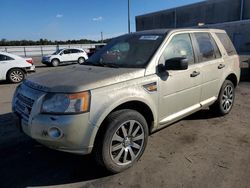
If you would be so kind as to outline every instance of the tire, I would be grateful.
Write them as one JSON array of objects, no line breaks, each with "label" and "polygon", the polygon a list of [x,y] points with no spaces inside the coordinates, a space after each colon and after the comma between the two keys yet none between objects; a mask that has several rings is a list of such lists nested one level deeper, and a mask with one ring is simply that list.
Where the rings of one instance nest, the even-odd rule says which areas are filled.
[{"label": "tire", "polygon": [[147,144],[148,134],[148,128],[147,123],[144,117],[138,112],[134,110],[124,109],[111,113],[108,117],[106,122],[107,128],[100,137],[99,137],[95,146],[94,153],[96,160],[99,164],[103,166],[109,171],[113,173],[118,173],[124,171],[130,167],[139,160],[143,153],[145,149]]},{"label": "tire", "polygon": [[220,91],[219,96],[217,100],[214,104],[210,106],[210,109],[219,115],[223,116],[229,113],[231,110],[233,106],[235,97],[235,89],[234,85],[230,80],[226,80],[223,84]]},{"label": "tire", "polygon": [[84,57],[80,57],[78,60],[78,64],[82,64],[85,63],[85,58]]},{"label": "tire", "polygon": [[59,65],[60,61],[57,59],[53,59],[51,62],[51,63],[53,67],[57,67]]},{"label": "tire", "polygon": [[10,69],[12,70],[8,71],[7,76],[8,81],[12,83],[18,83],[22,82],[25,78],[26,76],[25,72],[21,69],[16,68],[14,69]]}]

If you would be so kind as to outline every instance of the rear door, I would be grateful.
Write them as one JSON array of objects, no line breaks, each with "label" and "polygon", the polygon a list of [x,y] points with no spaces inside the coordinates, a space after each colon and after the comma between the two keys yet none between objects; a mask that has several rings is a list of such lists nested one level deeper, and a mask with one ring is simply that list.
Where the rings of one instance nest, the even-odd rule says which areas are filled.
[{"label": "rear door", "polygon": [[207,32],[199,32],[197,33],[193,33],[192,37],[196,48],[198,53],[198,64],[200,68],[201,77],[202,79],[201,96],[200,100],[202,105],[207,105],[212,103],[216,99],[219,92],[220,87],[219,82],[220,84],[220,74],[221,74],[219,70],[224,68],[225,64],[221,54],[216,43],[215,42],[211,34]]},{"label": "rear door", "polygon": [[77,49],[71,49],[71,53],[72,61],[78,61],[78,57],[79,58],[81,54],[80,53],[81,51]]}]

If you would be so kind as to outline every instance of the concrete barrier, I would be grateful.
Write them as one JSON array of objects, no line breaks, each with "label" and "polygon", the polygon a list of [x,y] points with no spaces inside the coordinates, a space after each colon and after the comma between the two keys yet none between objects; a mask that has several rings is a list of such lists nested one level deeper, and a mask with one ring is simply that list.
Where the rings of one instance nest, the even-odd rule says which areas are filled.
[{"label": "concrete barrier", "polygon": [[97,43],[99,44],[76,44],[58,45],[47,45],[29,46],[0,46],[0,51],[4,51],[7,52],[21,56],[28,57],[33,56],[31,57],[47,55],[54,53],[59,47],[59,49],[66,48],[82,48],[86,50],[87,51],[87,53],[90,48],[95,48],[96,45],[102,45],[102,43]]}]

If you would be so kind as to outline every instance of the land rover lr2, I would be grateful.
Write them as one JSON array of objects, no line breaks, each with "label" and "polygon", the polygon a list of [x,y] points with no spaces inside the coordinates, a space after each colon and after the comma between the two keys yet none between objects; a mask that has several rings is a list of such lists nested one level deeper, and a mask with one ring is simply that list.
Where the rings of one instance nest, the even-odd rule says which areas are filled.
[{"label": "land rover lr2", "polygon": [[48,73],[42,73],[30,77],[17,87],[13,100],[13,112],[17,115],[19,124],[23,132],[43,145],[57,150],[79,154],[86,154],[93,153],[98,163],[110,171],[115,173],[123,171],[133,165],[142,155],[147,145],[148,135],[193,113],[208,107],[219,115],[225,115],[229,113],[233,106],[235,94],[235,88],[238,84],[240,75],[239,58],[230,40],[225,31],[212,29],[180,29],[168,30],[159,30],[143,31],[125,35],[115,38],[83,64]]}]

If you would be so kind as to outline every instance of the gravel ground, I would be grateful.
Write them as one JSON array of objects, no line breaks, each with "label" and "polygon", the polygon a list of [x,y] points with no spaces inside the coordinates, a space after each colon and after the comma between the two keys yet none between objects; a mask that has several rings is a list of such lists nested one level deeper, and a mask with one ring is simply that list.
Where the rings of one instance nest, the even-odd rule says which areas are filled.
[{"label": "gravel ground", "polygon": [[[147,187],[187,187],[246,188],[250,188],[250,125],[249,121],[250,113],[250,80],[247,76],[247,70],[243,70],[243,76],[242,81],[236,91],[236,99],[234,107],[231,113],[224,117],[218,117],[206,110],[201,111],[178,122],[150,136],[147,148],[141,160],[132,168],[120,174],[112,175],[97,167],[91,156],[80,156],[54,151],[46,148],[37,143],[21,133],[13,124],[11,113],[11,100],[14,90],[17,85],[4,82],[0,82],[0,187],[30,187],[45,186],[68,187],[101,187],[106,188],[115,187],[130,187],[134,188]],[[56,68],[48,67],[36,63],[37,67],[37,72],[52,71]],[[61,66],[55,69],[61,69],[65,66]],[[38,58],[34,61],[39,62]]]}]

